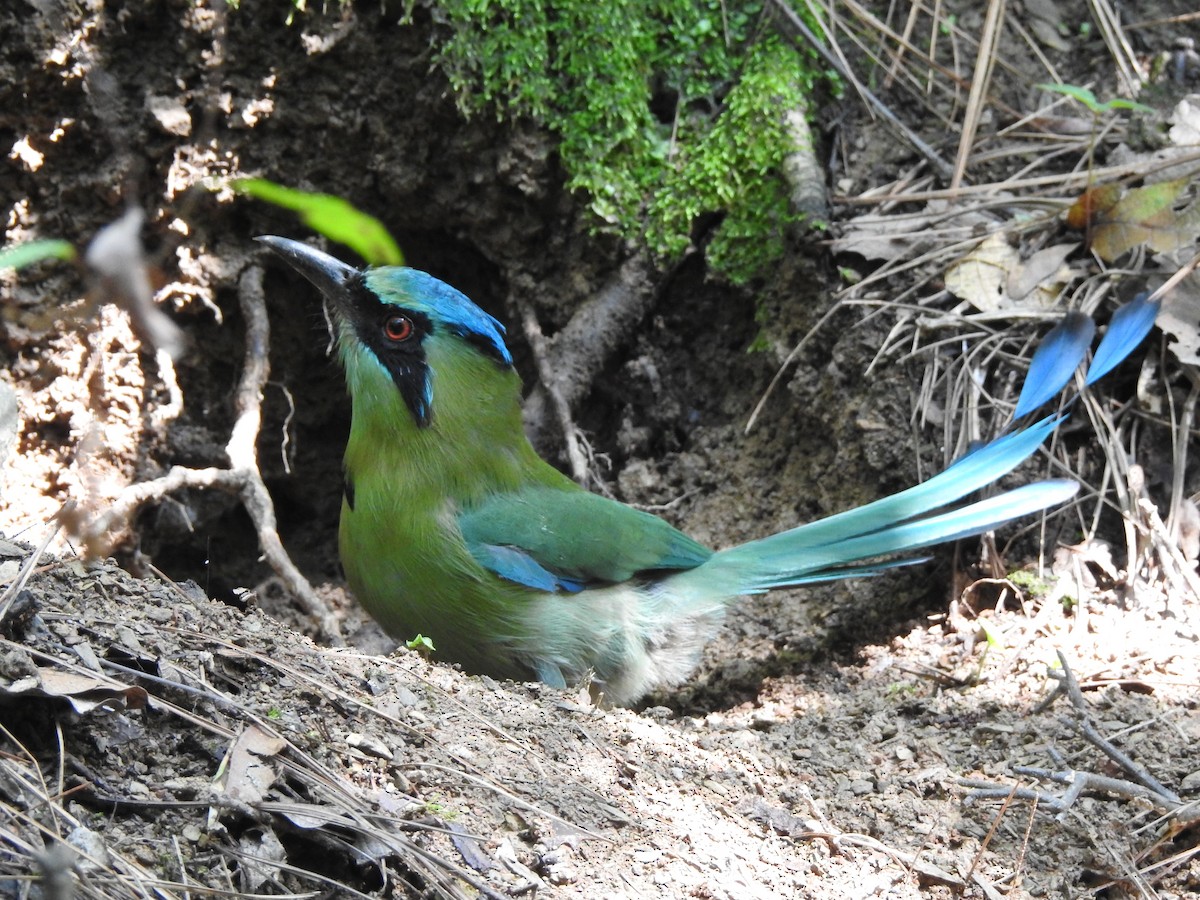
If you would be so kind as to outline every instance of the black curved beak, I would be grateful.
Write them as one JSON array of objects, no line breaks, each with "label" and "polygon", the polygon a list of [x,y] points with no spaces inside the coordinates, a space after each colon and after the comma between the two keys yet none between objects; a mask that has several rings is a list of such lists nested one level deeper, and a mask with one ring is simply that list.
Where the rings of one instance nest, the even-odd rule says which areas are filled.
[{"label": "black curved beak", "polygon": [[280,256],[338,306],[344,309],[350,307],[351,286],[361,275],[361,271],[305,243],[277,236],[260,236],[255,239],[264,244]]}]

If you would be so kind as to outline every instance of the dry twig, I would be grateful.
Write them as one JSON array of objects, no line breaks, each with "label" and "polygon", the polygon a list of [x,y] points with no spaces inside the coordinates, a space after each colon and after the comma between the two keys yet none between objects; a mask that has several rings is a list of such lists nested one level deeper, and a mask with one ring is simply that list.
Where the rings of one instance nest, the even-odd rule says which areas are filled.
[{"label": "dry twig", "polygon": [[841,76],[851,83],[867,105],[894,128],[944,177],[952,175],[952,168],[935,150],[906,125],[877,97],[866,88],[850,69],[817,38],[788,4],[782,0],[773,0],[774,7],[790,28],[789,37],[796,41],[796,34]]},{"label": "dry twig", "polygon": [[[1086,791],[1101,791],[1123,797],[1148,801],[1158,808],[1174,813],[1185,807],[1179,796],[1165,787],[1099,732],[1091,720],[1082,691],[1063,653],[1058,651],[1061,670],[1048,673],[1058,682],[1050,693],[1035,709],[1035,713],[1044,711],[1059,697],[1065,694],[1071,702],[1073,716],[1065,720],[1086,740],[1097,748],[1129,775],[1131,781],[1070,769],[1055,771],[1038,767],[1016,766],[1013,770],[1019,774],[1067,785],[1067,790],[1060,796],[1049,795],[1035,788],[1007,786],[971,780],[962,780],[963,785],[975,788],[967,795],[966,802],[984,799],[1008,798],[1028,799],[1056,813],[1059,820],[1064,818],[1078,798]],[[1050,753],[1057,763],[1062,760],[1051,748]]]},{"label": "dry twig", "polygon": [[958,149],[953,173],[949,187],[953,191],[961,186],[988,91],[1004,14],[1005,0],[990,0],[980,42]]},{"label": "dry twig", "polygon": [[246,326],[244,369],[235,397],[237,416],[226,449],[231,467],[196,469],[174,465],[164,477],[128,486],[105,512],[83,527],[83,538],[94,556],[104,546],[107,535],[124,530],[141,507],[182,489],[217,489],[238,496],[254,525],[264,557],[288,590],[315,621],[321,637],[337,645],[342,641],[337,619],[289,557],[278,535],[273,503],[258,466],[256,443],[261,424],[262,395],[269,376],[269,326],[263,291],[263,271],[254,264],[244,271],[239,282],[239,299]]}]

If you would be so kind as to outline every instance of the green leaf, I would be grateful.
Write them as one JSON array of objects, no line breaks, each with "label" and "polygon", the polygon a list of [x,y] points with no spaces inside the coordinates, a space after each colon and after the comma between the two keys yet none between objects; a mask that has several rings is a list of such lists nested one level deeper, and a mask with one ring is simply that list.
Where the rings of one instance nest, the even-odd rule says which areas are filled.
[{"label": "green leaf", "polygon": [[1120,109],[1126,109],[1146,113],[1153,112],[1153,108],[1149,106],[1130,100],[1123,98],[1113,98],[1106,102],[1103,107],[1105,110]]},{"label": "green leaf", "polygon": [[15,245],[0,250],[0,268],[9,268],[20,269],[46,259],[74,260],[77,254],[73,245],[65,240],[46,239]]},{"label": "green leaf", "polygon": [[248,178],[232,180],[231,186],[236,191],[299,213],[305,223],[319,233],[332,240],[350,247],[371,265],[403,265],[403,254],[383,224],[376,218],[359,210],[343,198],[326,194],[308,192],[284,186],[265,179]]},{"label": "green leaf", "polygon": [[988,623],[987,620],[980,618],[975,621],[984,633],[986,641],[990,648],[1000,651],[1004,649],[1004,642],[1002,634],[995,626]]},{"label": "green leaf", "polygon": [[1071,97],[1084,105],[1095,114],[1099,114],[1102,108],[1097,98],[1091,90],[1074,85],[1042,83],[1035,86],[1040,89],[1065,95]]},{"label": "green leaf", "polygon": [[406,647],[411,650],[414,650],[424,654],[428,654],[436,652],[433,641],[429,638],[421,634],[417,634],[415,637],[405,642]]},{"label": "green leaf", "polygon": [[1074,85],[1043,83],[1035,86],[1041,89],[1066,95],[1085,105],[1095,115],[1099,115],[1119,109],[1133,110],[1143,112],[1152,112],[1151,108],[1137,102],[1122,98],[1113,98],[1102,105],[1091,90]]}]

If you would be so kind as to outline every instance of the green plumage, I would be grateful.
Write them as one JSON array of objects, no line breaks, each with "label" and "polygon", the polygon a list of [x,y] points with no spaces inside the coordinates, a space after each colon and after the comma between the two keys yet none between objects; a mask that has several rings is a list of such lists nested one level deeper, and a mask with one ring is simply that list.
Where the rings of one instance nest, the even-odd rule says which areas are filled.
[{"label": "green plumage", "polygon": [[[458,524],[468,544],[519,547],[551,571],[586,582],[624,582],[643,571],[691,568],[707,560],[713,553],[657,517],[580,489],[572,481],[570,489],[529,484],[517,490],[494,494],[463,511]],[[627,538],[635,533],[640,539],[632,546]]]},{"label": "green plumage", "polygon": [[[532,642],[529,615],[542,591],[502,577],[481,564],[472,548],[482,545],[518,548],[543,567],[586,582],[622,583],[642,571],[691,567],[710,557],[712,552],[656,517],[586,491],[538,457],[522,432],[519,379],[512,367],[482,355],[448,327],[437,328],[421,341],[433,410],[429,425],[419,426],[397,390],[393,376],[361,340],[352,318],[338,317],[339,349],[353,406],[344,464],[355,502],[343,502],[338,547],[353,594],[388,633],[403,639],[420,633],[432,638],[438,657],[458,661],[473,670],[518,679],[537,677],[559,682],[584,676],[587,669],[564,658],[579,650],[564,650],[559,661],[548,664],[534,653],[560,640],[553,633]],[[365,284],[398,307],[418,311],[421,303],[406,290],[403,278],[383,282],[372,272]],[[554,621],[553,610],[541,612],[542,621]],[[564,603],[580,599],[564,591]],[[469,395],[471,403],[450,402]]]},{"label": "green plumage", "polygon": [[[520,625],[506,614],[528,589],[501,583],[474,560],[457,526],[458,515],[502,491],[516,491],[538,477],[543,485],[569,491],[575,485],[553,470],[543,471],[529,446],[503,438],[521,429],[515,372],[497,372],[494,363],[452,343],[427,342],[436,415],[430,427],[417,428],[385,370],[366,348],[346,336],[343,325],[342,356],[352,400],[352,423],[345,456],[346,471],[353,487],[354,506],[343,503],[339,539],[340,553],[352,591],[388,633],[404,639],[420,633],[431,637],[440,655],[450,659],[475,659],[502,675],[521,677],[529,674],[502,654],[494,654],[472,631],[501,637],[515,633]],[[437,397],[467,390],[484,394],[480,405],[472,408],[437,408]],[[496,442],[481,454],[477,441],[463,439],[479,433],[494,435]],[[447,629],[447,622],[469,621],[471,629]]]}]

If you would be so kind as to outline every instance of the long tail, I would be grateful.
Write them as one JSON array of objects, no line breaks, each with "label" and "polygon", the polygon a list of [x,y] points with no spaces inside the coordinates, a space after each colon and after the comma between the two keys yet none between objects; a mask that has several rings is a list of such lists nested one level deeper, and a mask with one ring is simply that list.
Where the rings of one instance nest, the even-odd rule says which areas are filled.
[{"label": "long tail", "polygon": [[[919,562],[921,557],[894,556],[989,531],[1007,522],[1066,502],[1080,487],[1072,480],[1045,480],[965,505],[957,505],[964,497],[1000,479],[1031,456],[1066,416],[1056,415],[1045,418],[996,439],[960,459],[926,482],[875,502],[821,520],[719,552],[701,566],[671,577],[707,597],[763,592],[770,589],[875,574],[883,570]],[[1058,394],[1078,369],[1089,348],[1095,328],[1090,318],[1072,312],[1044,339],[1033,359],[1016,410],[1022,416]],[[1094,382],[1132,352],[1152,327],[1159,306],[1142,294],[1120,309],[1115,315],[1086,375],[1085,384]]]}]

